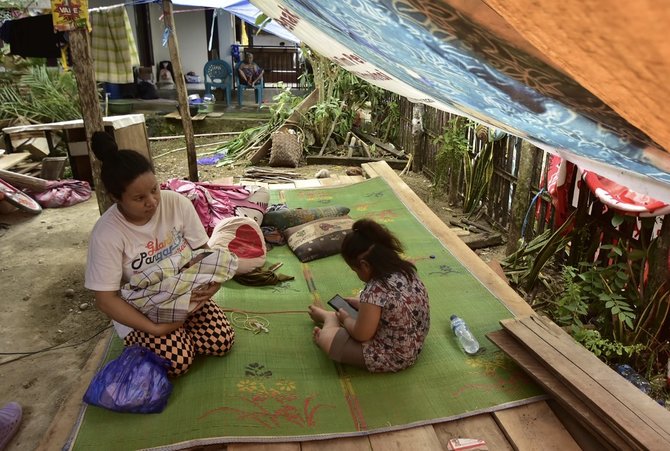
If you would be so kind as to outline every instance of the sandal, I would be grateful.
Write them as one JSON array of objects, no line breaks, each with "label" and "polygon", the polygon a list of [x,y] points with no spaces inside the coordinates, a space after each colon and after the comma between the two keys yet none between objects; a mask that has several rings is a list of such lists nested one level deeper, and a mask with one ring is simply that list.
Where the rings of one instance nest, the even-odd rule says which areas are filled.
[{"label": "sandal", "polygon": [[14,402],[10,402],[0,409],[0,450],[3,450],[17,431],[21,422],[22,416],[22,410],[20,405]]}]

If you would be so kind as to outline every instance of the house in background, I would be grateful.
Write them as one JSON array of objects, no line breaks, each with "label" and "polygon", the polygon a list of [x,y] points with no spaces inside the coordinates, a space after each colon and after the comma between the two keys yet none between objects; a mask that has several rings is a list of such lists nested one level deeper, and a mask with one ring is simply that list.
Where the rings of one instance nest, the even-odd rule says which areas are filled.
[{"label": "house in background", "polygon": [[[235,66],[231,50],[233,45],[240,45],[240,56],[247,49],[253,49],[255,61],[265,69],[265,78],[266,86],[271,86],[280,81],[291,87],[299,87],[299,80],[302,70],[298,56],[299,52],[298,45],[290,40],[290,33],[280,30],[284,36],[277,36],[246,23],[242,19],[223,9],[194,6],[183,6],[174,4],[174,20],[178,41],[182,69],[184,74],[192,72],[202,79],[204,65],[211,59],[221,59]],[[126,6],[139,55],[140,67],[151,68],[153,80],[157,81],[160,62],[170,60],[169,48],[163,45],[165,27],[162,18],[163,13],[161,4],[147,3]],[[119,0],[89,0],[89,8],[106,7],[120,4]],[[204,83],[188,83],[189,92],[203,92]],[[130,97],[128,89],[120,89],[115,95],[122,97]],[[161,92],[161,98],[166,93]]]}]

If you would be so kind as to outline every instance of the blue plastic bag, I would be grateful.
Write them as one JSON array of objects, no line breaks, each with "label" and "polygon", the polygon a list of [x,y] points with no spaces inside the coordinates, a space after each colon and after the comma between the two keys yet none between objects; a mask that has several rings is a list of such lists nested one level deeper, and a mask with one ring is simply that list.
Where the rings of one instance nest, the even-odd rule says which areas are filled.
[{"label": "blue plastic bag", "polygon": [[167,370],[171,363],[148,349],[137,345],[125,348],[119,357],[107,363],[101,371],[95,375],[84,396],[84,402],[119,412],[146,413],[157,413],[162,411],[165,407],[172,390],[172,385],[168,379]]}]

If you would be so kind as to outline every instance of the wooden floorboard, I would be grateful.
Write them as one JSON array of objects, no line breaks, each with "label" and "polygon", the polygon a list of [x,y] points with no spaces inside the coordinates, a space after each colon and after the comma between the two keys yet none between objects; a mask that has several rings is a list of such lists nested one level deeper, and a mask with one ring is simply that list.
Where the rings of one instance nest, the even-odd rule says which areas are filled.
[{"label": "wooden floorboard", "polygon": [[625,380],[586,349],[576,344],[570,336],[557,326],[549,324],[547,320],[535,316],[514,320],[504,320],[500,323],[555,375],[576,394],[584,399],[588,406],[603,417],[604,421],[622,437],[629,437],[631,446],[640,446],[647,449],[670,449],[670,435],[667,431],[670,426],[670,413]]},{"label": "wooden floorboard", "polygon": [[563,451],[577,451],[581,449],[555,415],[546,402],[538,402],[511,409],[498,411],[493,413],[494,418],[510,442],[514,444],[515,449],[524,450]]},{"label": "wooden floorboard", "polygon": [[347,437],[336,439],[321,440],[301,442],[301,451],[368,451],[372,449],[372,446],[370,442],[369,437],[365,436],[366,437]]},{"label": "wooden floorboard", "polygon": [[442,451],[443,448],[432,426],[423,426],[414,428],[369,435],[371,447],[374,451],[404,451],[409,450]]},{"label": "wooden floorboard", "polygon": [[453,421],[436,424],[434,426],[435,431],[444,449],[446,449],[448,441],[455,438],[467,438],[484,440],[489,450],[496,450],[505,451],[514,449],[497,423],[491,414],[487,413]]},{"label": "wooden floorboard", "polygon": [[603,443],[601,447],[608,447],[607,443],[616,447],[620,442],[618,435],[610,426],[579,397],[575,394],[554,375],[535,357],[529,352],[505,330],[500,330],[486,335],[489,339],[501,349],[541,386],[576,417],[579,421],[589,426],[593,433],[597,435]]}]

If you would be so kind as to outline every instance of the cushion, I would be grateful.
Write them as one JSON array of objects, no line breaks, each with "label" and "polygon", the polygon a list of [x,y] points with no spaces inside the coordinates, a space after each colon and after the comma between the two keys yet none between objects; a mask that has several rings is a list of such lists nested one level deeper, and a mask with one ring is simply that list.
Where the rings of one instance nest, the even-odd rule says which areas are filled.
[{"label": "cushion", "polygon": [[351,230],[354,220],[347,216],[338,216],[340,217],[325,218],[319,219],[303,224],[289,228],[284,231],[288,245],[301,262],[306,262],[340,253],[341,244],[344,238]]},{"label": "cushion", "polygon": [[227,250],[238,257],[238,267],[235,274],[244,274],[264,265],[266,257],[266,247],[264,238],[260,227],[253,218],[243,217],[232,217],[222,219],[215,227],[208,242],[209,247],[213,249],[220,248]]},{"label": "cushion", "polygon": [[331,206],[329,207],[324,207],[305,209],[286,209],[268,212],[264,214],[262,225],[267,226],[276,227],[281,230],[309,222],[321,218],[343,216],[347,215],[350,210],[348,207],[338,206]]}]

